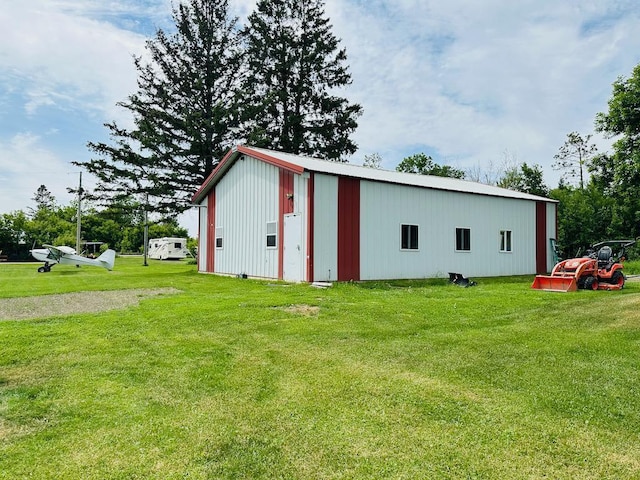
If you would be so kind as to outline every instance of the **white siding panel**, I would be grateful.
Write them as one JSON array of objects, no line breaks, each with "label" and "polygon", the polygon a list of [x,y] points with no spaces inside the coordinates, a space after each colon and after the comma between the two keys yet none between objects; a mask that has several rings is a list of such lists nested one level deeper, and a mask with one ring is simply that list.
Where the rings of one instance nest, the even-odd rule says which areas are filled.
[{"label": "white siding panel", "polygon": [[[469,276],[493,276],[535,273],[535,202],[395,185],[378,182],[361,181],[361,280],[404,278],[447,277],[449,272],[457,272]],[[401,251],[400,246],[400,224],[419,225],[419,251]],[[455,252],[456,228],[467,228],[471,230],[471,252]],[[500,253],[500,230],[512,230],[513,251],[509,253]]]},{"label": "white siding panel", "polygon": [[199,228],[198,251],[198,270],[201,272],[206,272],[207,262],[207,247],[208,219],[207,198],[206,196],[198,209],[199,213]]},{"label": "white siding panel", "polygon": [[[278,168],[250,157],[245,156],[238,160],[216,186],[216,226],[224,228],[223,249],[216,249],[215,268],[216,273],[235,274],[246,274],[250,276],[273,278],[278,278],[278,249],[266,249],[266,227],[268,222],[279,221],[278,212],[279,172]],[[278,246],[281,239],[277,238]]]},{"label": "white siding panel", "polygon": [[337,264],[338,252],[337,248],[338,228],[338,178],[334,176],[318,174],[316,172],[314,179],[314,281],[337,281]]}]

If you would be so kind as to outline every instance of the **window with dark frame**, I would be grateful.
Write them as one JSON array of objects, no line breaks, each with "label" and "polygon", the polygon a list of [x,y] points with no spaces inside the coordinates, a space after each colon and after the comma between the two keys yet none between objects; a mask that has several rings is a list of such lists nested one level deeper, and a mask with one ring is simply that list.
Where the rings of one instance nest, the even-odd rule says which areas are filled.
[{"label": "window with dark frame", "polygon": [[277,222],[268,222],[267,227],[266,244],[267,248],[277,248]]},{"label": "window with dark frame", "polygon": [[401,224],[401,250],[418,250],[419,246],[418,237],[418,225]]},{"label": "window with dark frame", "polygon": [[220,249],[224,248],[223,247],[223,228],[221,227],[216,227],[215,232],[215,248]]},{"label": "window with dark frame", "polygon": [[501,230],[500,233],[500,252],[512,252],[512,232],[509,230]]},{"label": "window with dark frame", "polygon": [[456,251],[471,251],[470,244],[470,228],[456,228]]}]

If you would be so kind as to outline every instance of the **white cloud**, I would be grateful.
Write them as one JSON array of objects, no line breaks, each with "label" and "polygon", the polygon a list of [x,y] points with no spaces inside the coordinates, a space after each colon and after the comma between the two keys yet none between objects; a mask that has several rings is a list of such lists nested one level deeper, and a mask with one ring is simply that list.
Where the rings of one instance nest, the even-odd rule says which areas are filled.
[{"label": "white cloud", "polygon": [[52,193],[61,204],[67,204],[72,200],[72,196],[67,193],[66,188],[77,186],[78,178],[78,169],[73,167],[66,161],[60,158],[53,152],[47,149],[42,138],[32,133],[21,133],[11,138],[5,143],[0,142],[0,187],[2,203],[1,212],[8,212],[18,210],[24,210],[33,202],[29,201],[34,195],[40,185],[44,184]]},{"label": "white cloud", "polygon": [[[0,11],[0,31],[3,45],[10,45],[0,57],[0,69],[11,74],[14,88],[21,88],[26,98],[24,107],[30,115],[36,114],[41,106],[60,105],[73,105],[77,108],[97,110],[99,115],[107,117],[117,113],[113,106],[135,88],[136,77],[131,55],[143,53],[144,36],[121,30],[108,23],[87,18],[81,15],[87,13],[86,6],[79,11],[62,8],[72,3],[34,0],[29,2],[5,2]],[[81,1],[73,5],[84,5]]]},{"label": "white cloud", "polygon": [[436,161],[451,162],[462,168],[499,160],[506,148],[523,161],[542,164],[549,179],[558,179],[550,167],[554,155],[570,131],[592,132],[595,113],[605,110],[612,83],[618,75],[629,73],[637,61],[640,38],[633,31],[638,16],[632,11],[586,33],[584,25],[607,16],[613,1],[587,7],[578,2],[508,2],[497,0],[487,2],[403,0],[388,2],[378,0],[366,3],[337,1],[328,3],[327,9],[338,35],[346,46],[354,82],[348,94],[364,106],[364,112],[356,138],[362,150],[357,156],[379,151],[385,158],[385,166],[393,168],[411,146],[427,146],[441,155]]}]

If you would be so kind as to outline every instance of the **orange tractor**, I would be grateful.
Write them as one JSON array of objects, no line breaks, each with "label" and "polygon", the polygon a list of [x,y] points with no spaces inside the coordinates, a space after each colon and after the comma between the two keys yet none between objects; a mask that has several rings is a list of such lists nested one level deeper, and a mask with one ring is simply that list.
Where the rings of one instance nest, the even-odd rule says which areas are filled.
[{"label": "orange tractor", "polygon": [[[603,242],[593,245],[587,256],[563,260],[556,264],[549,276],[540,275],[536,276],[531,287],[538,290],[565,292],[575,291],[579,289],[598,290],[621,290],[624,286],[625,280],[622,263],[625,259],[625,250],[635,244],[637,240],[617,240]],[[619,252],[614,254],[612,246],[620,248]]]}]

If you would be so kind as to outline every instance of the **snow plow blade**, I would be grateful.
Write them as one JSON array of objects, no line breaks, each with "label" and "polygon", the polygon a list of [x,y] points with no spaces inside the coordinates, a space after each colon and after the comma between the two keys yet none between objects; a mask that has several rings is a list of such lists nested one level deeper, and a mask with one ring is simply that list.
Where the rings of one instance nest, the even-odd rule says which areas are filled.
[{"label": "snow plow blade", "polygon": [[551,276],[545,276],[539,275],[535,277],[531,287],[533,289],[556,292],[569,292],[577,290],[577,283],[575,277]]}]

